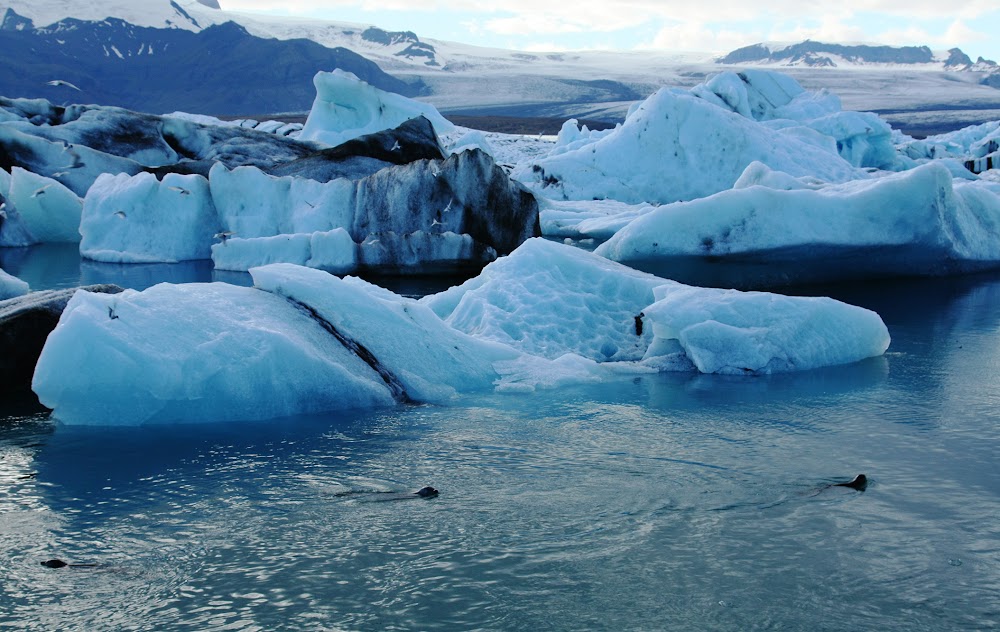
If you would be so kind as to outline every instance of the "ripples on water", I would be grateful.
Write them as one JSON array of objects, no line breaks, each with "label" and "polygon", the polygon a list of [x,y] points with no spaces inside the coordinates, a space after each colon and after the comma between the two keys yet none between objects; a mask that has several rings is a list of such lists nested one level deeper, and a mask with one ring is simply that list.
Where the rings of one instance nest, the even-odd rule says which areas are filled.
[{"label": "ripples on water", "polygon": [[[839,368],[768,378],[659,375],[526,395],[464,397],[448,407],[423,406],[291,419],[269,423],[108,429],[58,427],[7,402],[0,417],[0,626],[18,629],[367,630],[491,629],[890,630],[984,629],[1000,626],[1000,472],[998,468],[1000,281],[979,279],[853,288],[844,298],[876,308],[888,323],[894,342],[887,357]],[[384,501],[380,491],[412,491],[429,484],[441,490],[439,498]],[[825,486],[861,472],[873,481],[865,493]],[[38,562],[53,558],[100,565],[95,568],[45,569]]]}]

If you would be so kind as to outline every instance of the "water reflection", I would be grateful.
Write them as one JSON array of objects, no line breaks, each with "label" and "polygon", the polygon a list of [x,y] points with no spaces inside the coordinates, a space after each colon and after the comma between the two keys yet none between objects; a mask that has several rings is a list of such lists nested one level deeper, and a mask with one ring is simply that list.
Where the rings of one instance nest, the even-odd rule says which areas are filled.
[{"label": "water reflection", "polygon": [[[995,455],[1000,446],[999,366],[1000,284],[995,276],[812,289],[880,311],[894,339],[888,355],[853,365],[759,378],[673,374],[646,375],[528,394],[479,394],[459,398],[447,406],[412,406],[253,423],[133,428],[65,428],[0,402],[0,625],[22,629],[117,628],[513,629],[987,629],[1000,625],[1000,476]],[[339,494],[346,489],[416,489],[429,483],[442,491],[434,500],[372,503]],[[865,493],[821,486],[863,472],[873,481]],[[102,566],[65,572],[42,568],[37,562],[54,557]]]}]

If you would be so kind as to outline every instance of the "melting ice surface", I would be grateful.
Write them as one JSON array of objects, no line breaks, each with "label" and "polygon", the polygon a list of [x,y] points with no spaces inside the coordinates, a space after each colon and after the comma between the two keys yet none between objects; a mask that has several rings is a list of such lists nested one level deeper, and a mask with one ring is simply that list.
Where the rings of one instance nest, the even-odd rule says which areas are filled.
[{"label": "melting ice surface", "polygon": [[[847,366],[757,377],[662,373],[613,377],[598,384],[513,394],[473,393],[445,406],[416,405],[288,418],[277,422],[104,428],[61,426],[1,403],[0,413],[0,624],[18,629],[458,629],[880,629],[990,629],[1000,624],[998,499],[1000,282],[994,277],[815,289],[880,312],[894,340],[887,355]],[[442,491],[436,499],[379,502],[379,491],[412,491],[429,484]],[[872,479],[866,492],[823,487],[864,472]],[[51,558],[98,567],[49,570],[38,563]]]},{"label": "melting ice surface", "polygon": [[254,289],[221,284],[157,285],[145,291],[106,295],[81,291],[72,297],[40,355],[31,388],[60,421],[73,424],[122,425],[165,422],[258,420],[303,413],[411,402],[443,402],[457,395],[491,389],[520,391],[572,383],[599,381],[612,374],[672,370],[746,374],[786,372],[854,362],[885,353],[890,334],[876,312],[827,299],[695,288],[651,276],[563,244],[533,238],[465,284],[418,302],[363,281],[290,264],[276,264],[252,269]]}]

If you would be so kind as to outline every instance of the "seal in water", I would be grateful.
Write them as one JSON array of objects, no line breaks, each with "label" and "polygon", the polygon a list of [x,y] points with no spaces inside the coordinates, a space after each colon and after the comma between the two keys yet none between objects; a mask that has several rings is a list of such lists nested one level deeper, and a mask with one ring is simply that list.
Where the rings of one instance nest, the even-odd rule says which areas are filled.
[{"label": "seal in water", "polygon": [[399,492],[368,490],[350,490],[333,494],[338,497],[361,497],[368,496],[372,502],[377,502],[403,500],[421,498],[434,498],[439,495],[439,491],[431,486],[426,486],[415,492]]},{"label": "seal in water", "polygon": [[863,474],[859,474],[851,481],[843,483],[838,483],[831,485],[833,486],[850,488],[859,491],[865,491],[868,483],[867,477]]},{"label": "seal in water", "polygon": [[40,562],[41,565],[45,567],[55,569],[67,567],[74,568],[92,568],[97,566],[97,564],[70,564],[58,559],[53,559]]}]

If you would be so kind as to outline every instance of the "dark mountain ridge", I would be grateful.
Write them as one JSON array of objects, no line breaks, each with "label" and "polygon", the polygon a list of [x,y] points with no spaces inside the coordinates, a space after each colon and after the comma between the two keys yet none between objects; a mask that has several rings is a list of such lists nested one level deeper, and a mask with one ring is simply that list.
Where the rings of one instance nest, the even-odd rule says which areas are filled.
[{"label": "dark mountain ridge", "polygon": [[761,43],[737,49],[718,59],[716,63],[730,65],[734,64],[767,63],[821,67],[837,67],[834,56],[855,64],[928,64],[941,62],[946,70],[984,70],[997,69],[997,63],[980,57],[975,63],[959,48],[949,49],[947,58],[940,60],[928,46],[847,45],[835,44],[807,40],[790,46],[774,47]]},{"label": "dark mountain ridge", "polygon": [[308,110],[316,94],[311,81],[317,71],[347,70],[377,88],[415,97],[425,90],[420,82],[407,83],[382,71],[377,64],[345,48],[328,48],[308,39],[279,40],[255,37],[233,21],[195,31],[139,27],[112,17],[98,22],[69,18],[43,28],[36,28],[31,21],[8,9],[0,21],[0,49],[4,50],[5,63],[0,66],[0,94],[10,97],[46,98],[56,102],[87,102],[115,105],[141,111],[156,112],[184,111],[217,115],[236,115],[252,112],[292,112]]}]

